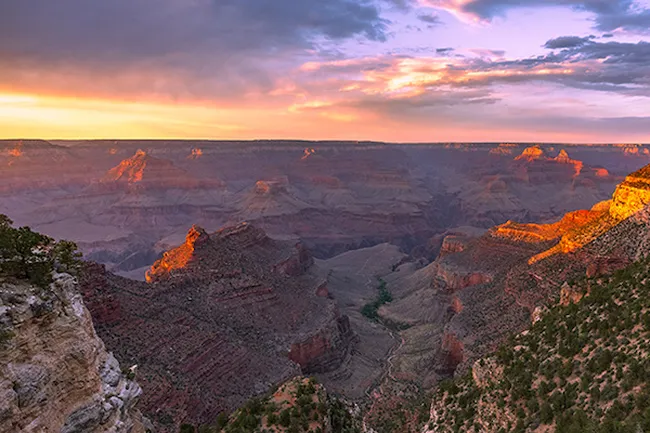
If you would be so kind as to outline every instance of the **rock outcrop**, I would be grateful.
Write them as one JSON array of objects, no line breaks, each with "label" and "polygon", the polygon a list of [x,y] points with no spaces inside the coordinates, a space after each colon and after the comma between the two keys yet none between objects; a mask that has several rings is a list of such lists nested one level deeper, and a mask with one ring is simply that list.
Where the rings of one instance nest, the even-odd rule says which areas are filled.
[{"label": "rock outcrop", "polygon": [[[143,411],[155,424],[159,431],[171,431],[181,423],[210,423],[222,411],[234,409],[247,399],[264,393],[274,386],[297,374],[313,374],[335,370],[347,362],[355,340],[347,318],[339,313],[336,303],[327,296],[327,285],[308,251],[293,241],[279,241],[269,238],[264,231],[250,224],[243,223],[210,233],[197,226],[191,228],[183,244],[165,254],[147,273],[148,284],[117,277],[96,266],[84,273],[82,283],[84,296],[96,322],[98,332],[120,360],[139,365],[144,393],[141,405]],[[119,314],[106,314],[105,303],[110,303]]]},{"label": "rock outcrop", "polygon": [[[101,180],[100,184],[101,188],[125,188],[131,190],[139,190],[146,189],[163,190],[172,188],[187,189],[206,187],[222,187],[223,183],[217,180],[210,181],[209,185],[195,178],[187,172],[175,166],[173,162],[169,160],[155,157],[140,149],[139,148],[133,156],[122,161],[116,166],[109,170]],[[201,155],[192,153],[195,158]]]},{"label": "rock outcrop", "polygon": [[[449,375],[461,375],[469,370],[476,359],[495,350],[503,340],[526,329],[532,321],[538,320],[540,308],[550,299],[559,295],[563,304],[578,302],[584,294],[573,290],[571,285],[564,282],[586,276],[595,277],[620,269],[637,257],[640,251],[650,251],[650,242],[647,233],[649,215],[646,175],[650,169],[634,173],[618,188],[612,200],[598,203],[589,210],[570,212],[557,222],[549,224],[521,224],[510,221],[494,228],[481,237],[457,242],[455,236],[445,240],[439,256],[432,264],[390,285],[408,293],[382,308],[381,313],[388,317],[404,317],[403,311],[411,312],[411,328],[402,333],[405,349],[398,351],[393,362],[400,367],[399,374],[428,378],[431,383]],[[413,348],[426,347],[434,354],[425,364]],[[532,156],[539,154],[531,151]]]},{"label": "rock outcrop", "polygon": [[24,283],[0,281],[0,432],[119,433],[144,433],[145,429],[140,412],[134,407],[142,392],[139,385],[125,376],[113,355],[107,352],[103,343],[96,334],[89,314],[78,291],[76,280],[68,274],[58,274],[49,289],[38,288]]},{"label": "rock outcrop", "polygon": [[201,228],[197,226],[193,226],[189,231],[183,244],[174,249],[164,253],[163,257],[154,263],[154,265],[146,272],[145,277],[147,282],[151,282],[157,279],[169,277],[176,271],[181,270],[186,267],[193,256],[197,243],[200,244],[208,239],[207,233]]},{"label": "rock outcrop", "polygon": [[528,260],[531,265],[558,254],[565,254],[574,252],[588,244],[629,218],[643,210],[650,202],[650,166],[647,166],[626,177],[625,181],[619,185],[610,200],[598,203],[591,210],[582,210],[569,213],[558,222],[550,224],[519,224],[510,221],[491,230],[492,236],[508,238],[512,240],[528,243],[541,243],[555,241],[553,246],[535,255]]},{"label": "rock outcrop", "polygon": [[609,211],[610,215],[615,219],[620,221],[629,217],[641,210],[650,202],[650,166],[647,166],[626,177],[625,181],[618,186],[614,194],[612,202]]},{"label": "rock outcrop", "polygon": [[545,151],[539,146],[533,146],[525,149],[524,150],[521,155],[517,156],[514,160],[533,161],[539,159],[545,158],[546,156]]}]

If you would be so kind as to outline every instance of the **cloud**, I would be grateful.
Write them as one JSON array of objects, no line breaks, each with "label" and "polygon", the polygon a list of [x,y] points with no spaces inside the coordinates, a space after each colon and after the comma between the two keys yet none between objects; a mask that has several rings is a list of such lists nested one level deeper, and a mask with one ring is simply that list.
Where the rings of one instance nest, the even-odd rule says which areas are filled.
[{"label": "cloud", "polygon": [[[203,0],[1,0],[0,5],[0,84],[10,83],[13,88],[38,89],[46,87],[59,92],[103,92],[97,82],[107,87],[105,92],[117,94],[133,92],[170,93],[173,98],[187,93],[198,94],[227,95],[257,88],[263,90],[270,87],[278,70],[290,68],[297,56],[318,55],[322,44],[357,38],[378,41],[386,41],[389,22],[381,16],[381,7],[372,0]],[[403,3],[398,0],[386,0],[398,7]]]},{"label": "cloud", "polygon": [[315,37],[321,36],[333,39],[343,39],[358,35],[374,40],[385,40],[387,22],[381,18],[379,8],[371,0],[334,0],[326,2],[314,0],[115,0],[98,2],[81,0],[4,0],[0,6],[0,51],[13,54],[74,57],[86,55],[130,58],[146,56],[156,56],[190,50],[216,49],[220,53],[241,50],[262,52],[285,47],[313,47]]},{"label": "cloud", "polygon": [[547,41],[544,47],[550,49],[557,49],[572,48],[579,47],[584,45],[590,41],[590,37],[563,36]]},{"label": "cloud", "polygon": [[454,51],[454,48],[449,47],[446,47],[442,48],[437,48],[436,51],[437,54],[448,54]]},{"label": "cloud", "polygon": [[465,17],[473,21],[490,21],[498,16],[504,16],[509,9],[528,7],[540,7],[563,6],[572,8],[576,10],[590,12],[595,15],[595,27],[601,31],[611,31],[619,29],[631,32],[649,33],[650,29],[650,10],[633,0],[417,0],[420,5],[437,8],[444,9],[462,17]]},{"label": "cloud", "polygon": [[421,21],[422,21],[429,24],[439,24],[441,23],[440,18],[438,15],[430,14],[419,14],[417,18]]},{"label": "cloud", "polygon": [[471,49],[468,51],[478,56],[486,58],[503,58],[505,54],[504,50],[479,49],[478,49]]},{"label": "cloud", "polygon": [[381,109],[396,116],[400,108],[409,111],[414,108],[459,106],[494,103],[503,97],[497,88],[504,85],[517,86],[545,82],[555,86],[627,96],[650,97],[650,43],[597,42],[588,37],[564,36],[547,42],[546,47],[560,49],[545,55],[520,59],[505,59],[500,52],[496,57],[479,53],[481,57],[443,57],[381,56],[306,63],[295,78],[295,87],[301,89],[298,93],[307,100],[314,95],[327,98],[329,111],[337,104],[374,111]]}]

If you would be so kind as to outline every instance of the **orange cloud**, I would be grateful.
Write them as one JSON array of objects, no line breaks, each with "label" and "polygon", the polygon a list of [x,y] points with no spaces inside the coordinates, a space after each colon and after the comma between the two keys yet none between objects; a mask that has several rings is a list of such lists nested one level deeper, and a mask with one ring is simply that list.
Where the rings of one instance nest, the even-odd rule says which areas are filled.
[{"label": "orange cloud", "polygon": [[[386,141],[554,141],[589,141],[598,131],[544,131],[542,136],[538,128],[532,130],[516,118],[499,116],[494,108],[485,111],[485,103],[495,103],[497,95],[493,85],[524,82],[541,79],[563,79],[586,70],[597,71],[604,66],[599,62],[574,62],[566,64],[522,63],[517,61],[431,57],[383,57],[379,56],[342,60],[305,63],[276,81],[266,90],[254,88],[239,98],[227,97],[222,101],[190,92],[176,99],[155,94],[130,94],[119,91],[114,98],[103,92],[93,96],[90,85],[82,85],[89,93],[74,94],[77,97],[51,95],[37,87],[34,91],[12,92],[0,90],[0,138],[200,138],[231,139],[280,138],[373,140]],[[531,117],[548,116],[550,113],[530,113]]]}]

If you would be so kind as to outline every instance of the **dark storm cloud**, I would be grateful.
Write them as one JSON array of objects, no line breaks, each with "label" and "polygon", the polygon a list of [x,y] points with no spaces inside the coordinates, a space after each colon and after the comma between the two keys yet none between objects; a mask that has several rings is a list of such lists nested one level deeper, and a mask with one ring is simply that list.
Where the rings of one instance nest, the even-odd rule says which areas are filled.
[{"label": "dark storm cloud", "polygon": [[619,14],[603,15],[598,18],[598,27],[600,30],[607,31],[621,29],[643,33],[650,33],[650,9],[637,12],[631,12]]},{"label": "dark storm cloud", "polygon": [[573,48],[581,46],[589,42],[591,38],[587,37],[567,36],[563,36],[547,41],[544,47],[550,49],[556,49]]},{"label": "dark storm cloud", "polygon": [[[549,81],[556,82],[575,88],[614,92],[631,95],[650,96],[650,43],[646,42],[631,43],[613,42],[600,43],[583,37],[583,42],[549,54],[532,58],[507,61],[490,62],[482,59],[475,59],[466,64],[455,67],[467,71],[509,71],[515,73],[492,77],[487,76],[485,83],[504,82]],[[548,41],[546,47],[559,47],[560,43],[554,42],[560,40],[568,41],[580,39],[573,37],[564,37]],[[543,74],[535,73],[539,68],[550,72]],[[568,68],[572,68],[572,73],[562,73]],[[486,84],[479,82],[475,82],[471,85]]]},{"label": "dark storm cloud", "polygon": [[343,39],[358,35],[378,41],[385,40],[387,22],[380,17],[380,9],[370,0],[227,0],[114,0],[100,1],[78,0],[3,0],[0,4],[0,55],[36,58],[65,58],[82,59],[87,56],[126,59],[137,59],[167,55],[171,53],[200,51],[207,56],[226,56],[242,51],[270,52],[283,49],[312,47],[316,38]]},{"label": "dark storm cloud", "polygon": [[207,100],[226,99],[251,93],[264,93],[272,90],[277,80],[306,56],[321,56],[333,42],[354,38],[382,41],[386,40],[389,22],[380,16],[382,7],[402,7],[399,0],[59,0],[0,0],[0,86],[16,91],[30,91],[81,96],[182,99]]},{"label": "dark storm cloud", "polygon": [[[602,31],[612,31],[618,29],[635,32],[650,32],[650,10],[639,7],[634,0],[472,0],[457,7],[465,13],[489,20],[497,16],[503,15],[512,8],[525,7],[566,6],[579,10],[590,12],[596,14],[595,23],[597,28]],[[450,4],[445,0],[428,0],[428,4],[443,6]]]}]

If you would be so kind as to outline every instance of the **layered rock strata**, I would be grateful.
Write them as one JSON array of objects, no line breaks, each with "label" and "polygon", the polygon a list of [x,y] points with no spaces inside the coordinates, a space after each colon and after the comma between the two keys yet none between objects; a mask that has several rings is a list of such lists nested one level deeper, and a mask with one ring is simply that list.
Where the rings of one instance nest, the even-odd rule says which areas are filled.
[{"label": "layered rock strata", "polygon": [[185,422],[196,424],[212,422],[219,412],[233,409],[252,396],[262,394],[273,386],[297,374],[311,374],[335,370],[347,362],[355,337],[345,316],[340,315],[335,302],[327,296],[327,284],[315,269],[311,255],[301,245],[291,241],[277,241],[270,238],[260,228],[244,223],[210,233],[196,226],[191,229],[182,245],[167,252],[147,273],[148,284],[117,277],[94,265],[83,277],[84,295],[102,336],[120,359],[138,365],[142,373],[143,398],[142,409],[152,420],[160,431],[174,431],[175,426]]},{"label": "layered rock strata", "polygon": [[145,433],[142,416],[135,406],[141,394],[141,387],[123,374],[119,364],[95,333],[90,315],[81,298],[74,278],[66,274],[58,274],[49,289],[42,289],[22,283],[0,281],[0,432],[121,433]]}]

